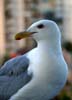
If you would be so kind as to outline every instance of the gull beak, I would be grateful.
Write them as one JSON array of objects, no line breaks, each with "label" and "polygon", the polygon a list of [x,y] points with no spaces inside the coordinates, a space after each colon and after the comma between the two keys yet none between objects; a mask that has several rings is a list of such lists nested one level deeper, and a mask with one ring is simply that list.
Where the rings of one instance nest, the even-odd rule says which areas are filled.
[{"label": "gull beak", "polygon": [[37,32],[31,32],[25,31],[23,32],[17,33],[15,36],[15,40],[20,40],[24,38],[25,38],[29,37],[33,34]]}]

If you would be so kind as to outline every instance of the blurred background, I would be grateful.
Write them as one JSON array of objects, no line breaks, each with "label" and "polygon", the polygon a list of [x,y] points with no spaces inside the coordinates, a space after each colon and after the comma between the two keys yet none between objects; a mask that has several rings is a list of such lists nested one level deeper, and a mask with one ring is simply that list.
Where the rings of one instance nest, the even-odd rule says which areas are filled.
[{"label": "blurred background", "polygon": [[65,59],[67,63],[69,68],[69,72],[68,79],[67,83],[64,89],[60,95],[56,98],[54,99],[61,100],[72,100],[72,0],[0,0],[0,67],[6,61],[11,58],[16,57],[16,56],[24,54],[24,53],[33,48],[33,41],[29,41],[30,39],[18,41],[14,40],[14,36],[16,33],[24,30],[34,22],[39,20],[42,19],[49,19],[55,21],[58,25],[60,29],[62,37],[62,48],[64,56]]}]

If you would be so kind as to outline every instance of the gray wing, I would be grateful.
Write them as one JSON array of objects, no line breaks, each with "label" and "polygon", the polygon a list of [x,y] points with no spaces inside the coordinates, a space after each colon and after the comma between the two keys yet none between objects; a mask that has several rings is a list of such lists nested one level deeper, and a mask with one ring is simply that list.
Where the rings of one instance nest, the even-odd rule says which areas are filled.
[{"label": "gray wing", "polygon": [[8,100],[8,98],[9,98],[14,94],[21,88],[31,80],[32,76],[33,75],[28,75],[27,70],[29,65],[29,61],[28,58],[27,58],[23,55],[24,56],[20,56],[12,59],[8,61],[4,64],[5,65],[1,67],[0,72],[0,100]]}]

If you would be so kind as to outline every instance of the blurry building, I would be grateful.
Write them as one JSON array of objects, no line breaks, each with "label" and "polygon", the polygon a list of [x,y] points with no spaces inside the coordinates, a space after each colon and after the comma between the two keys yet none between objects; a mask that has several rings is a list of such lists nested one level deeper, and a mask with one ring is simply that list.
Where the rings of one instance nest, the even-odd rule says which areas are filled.
[{"label": "blurry building", "polygon": [[15,33],[22,31],[28,27],[32,22],[34,20],[36,20],[34,18],[38,19],[37,15],[39,14],[37,14],[38,12],[37,8],[38,4],[38,0],[6,0],[4,4],[5,8],[5,29],[6,35],[5,33],[6,39],[6,49],[7,51],[11,51],[15,50],[15,49],[20,47],[24,45],[25,45],[25,41],[23,40],[15,42],[17,41],[14,41],[14,37]]},{"label": "blurry building", "polygon": [[3,3],[4,5],[4,0],[0,0],[0,57],[4,54],[5,50],[5,41],[4,30],[5,32],[4,27],[4,8]]},{"label": "blurry building", "polygon": [[0,51],[1,49],[0,55],[2,55],[6,52],[4,51],[11,52],[12,52],[16,50],[17,48],[22,46],[25,45],[25,41],[23,40],[19,42],[18,40],[17,43],[14,39],[14,37],[15,33],[16,33],[23,30],[29,26],[32,22],[33,21],[38,18],[37,15],[38,11],[37,13],[37,6],[35,5],[39,5],[38,4],[37,0],[1,0],[0,3],[0,16],[1,14],[0,21],[0,41],[1,45],[0,46]]},{"label": "blurry building", "polygon": [[64,7],[63,5],[64,9],[64,33],[65,39],[72,42],[72,0],[63,0]]},{"label": "blurry building", "polygon": [[20,41],[14,41],[14,37],[15,33],[19,32],[23,30],[24,30],[26,24],[25,21],[26,17],[24,20],[25,15],[29,16],[30,13],[26,12],[25,9],[25,5],[23,4],[25,4],[23,0],[5,0],[4,7],[5,5],[5,30],[6,44],[6,50],[10,52],[11,52],[20,46],[23,46],[21,44],[25,45],[24,44],[24,42],[22,41],[18,42]]},{"label": "blurry building", "polygon": [[22,47],[25,45],[25,41],[23,40],[19,41],[15,41],[14,38],[15,33],[16,33],[25,29],[32,23],[39,19],[43,19],[42,18],[54,20],[59,26],[62,32],[63,37],[67,37],[68,39],[72,40],[72,27],[71,29],[72,23],[72,11],[71,13],[72,5],[72,1],[70,0],[68,3],[68,0],[0,0],[0,21],[1,19],[0,24],[0,41],[1,45],[0,46],[0,51],[1,49],[0,55],[5,53],[5,51],[10,52],[12,52],[16,50],[17,48]]}]

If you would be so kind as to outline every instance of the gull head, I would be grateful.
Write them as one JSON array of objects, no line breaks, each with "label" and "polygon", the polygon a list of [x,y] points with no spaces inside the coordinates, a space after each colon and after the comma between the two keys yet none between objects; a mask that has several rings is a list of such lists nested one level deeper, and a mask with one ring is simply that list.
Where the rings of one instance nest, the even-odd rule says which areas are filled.
[{"label": "gull head", "polygon": [[50,20],[41,20],[39,21],[38,21],[32,24],[27,30],[16,34],[15,37],[16,40],[19,40],[23,38],[31,37],[37,41],[37,42],[43,40],[49,40],[47,41],[51,40],[49,41],[58,40],[59,40],[60,36],[60,31],[56,23]]}]

